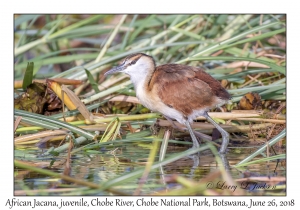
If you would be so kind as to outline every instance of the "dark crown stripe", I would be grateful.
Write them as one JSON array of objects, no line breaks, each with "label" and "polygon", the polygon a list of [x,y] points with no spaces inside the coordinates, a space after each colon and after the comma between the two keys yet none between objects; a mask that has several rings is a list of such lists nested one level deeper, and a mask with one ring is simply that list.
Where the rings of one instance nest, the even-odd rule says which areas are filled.
[{"label": "dark crown stripe", "polygon": [[142,53],[135,53],[137,54],[132,54],[128,56],[127,56],[125,60],[130,60],[128,59],[132,60],[130,64],[129,65],[135,64],[139,59],[143,56],[147,57],[153,61],[155,67],[155,62],[153,58],[150,56],[146,54]]}]

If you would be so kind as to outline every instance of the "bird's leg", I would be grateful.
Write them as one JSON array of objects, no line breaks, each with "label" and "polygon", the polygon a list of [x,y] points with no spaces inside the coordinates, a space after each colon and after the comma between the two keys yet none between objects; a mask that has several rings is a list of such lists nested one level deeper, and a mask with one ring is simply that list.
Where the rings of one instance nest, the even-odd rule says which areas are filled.
[{"label": "bird's leg", "polygon": [[203,115],[207,120],[215,126],[222,135],[222,144],[219,152],[222,154],[225,154],[226,152],[227,147],[229,143],[229,135],[227,131],[226,131],[217,124],[207,113],[206,111]]},{"label": "bird's leg", "polygon": [[178,130],[185,130],[181,128],[176,125],[173,120],[165,115],[163,115],[172,126],[174,128]]},{"label": "bird's leg", "polygon": [[190,175],[192,178],[194,175],[194,173],[197,168],[198,167],[200,162],[199,157],[199,155],[192,154],[194,155],[190,155],[189,158],[191,158],[193,161],[193,167],[191,168]]},{"label": "bird's leg", "polygon": [[[212,137],[210,136],[197,131],[193,130],[193,132],[195,135],[195,136],[199,138],[207,141],[211,141],[212,139]],[[172,127],[180,131],[186,132],[187,130],[187,128],[184,128],[177,126],[173,120],[165,115],[163,115],[168,121],[171,125],[172,123]]]},{"label": "bird's leg", "polygon": [[194,133],[188,120],[186,120],[185,124],[188,129],[193,142],[193,148],[199,148],[200,146],[196,137]]},{"label": "bird's leg", "polygon": [[[187,120],[186,123],[185,123],[188,130],[192,138],[193,142],[193,147],[191,148],[199,148],[200,146],[196,136],[194,132],[197,132],[195,131],[193,131],[191,127],[189,122]],[[186,128],[182,128],[177,126],[172,119],[166,116],[167,115],[162,115],[172,124],[172,127],[178,130],[182,131],[186,131]],[[194,160],[195,157],[190,157]],[[201,135],[203,133],[199,133],[199,132],[197,133]],[[198,154],[199,155],[200,155],[199,151]],[[205,135],[204,133],[203,135]]]},{"label": "bird's leg", "polygon": [[226,154],[224,154],[220,153],[219,155],[223,165],[226,171],[230,171],[230,165],[228,160],[226,156]]}]

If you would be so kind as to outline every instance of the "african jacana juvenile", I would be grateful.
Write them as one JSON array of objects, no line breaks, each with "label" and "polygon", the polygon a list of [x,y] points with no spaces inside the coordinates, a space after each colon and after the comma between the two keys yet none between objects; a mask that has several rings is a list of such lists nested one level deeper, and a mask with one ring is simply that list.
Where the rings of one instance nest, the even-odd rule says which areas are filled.
[{"label": "african jacana juvenile", "polygon": [[128,74],[130,77],[135,89],[137,97],[143,105],[153,111],[159,112],[169,118],[177,120],[180,123],[185,125],[188,129],[193,141],[193,148],[199,147],[199,144],[194,134],[190,124],[197,116],[203,116],[218,129],[222,136],[222,144],[220,149],[220,153],[225,154],[229,140],[229,134],[216,123],[207,113],[210,108],[223,105],[231,98],[230,94],[224,89],[218,81],[201,69],[195,67],[177,64],[165,64],[156,67],[155,60],[150,56],[142,53],[138,53],[127,56],[119,66],[113,68],[104,74],[106,75],[121,72]]}]

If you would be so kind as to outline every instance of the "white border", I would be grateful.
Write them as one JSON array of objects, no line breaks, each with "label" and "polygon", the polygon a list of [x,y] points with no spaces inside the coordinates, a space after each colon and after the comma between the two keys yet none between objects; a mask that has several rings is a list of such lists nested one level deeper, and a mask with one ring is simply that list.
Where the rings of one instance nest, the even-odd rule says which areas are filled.
[{"label": "white border", "polygon": [[[288,107],[287,115],[288,125],[287,130],[288,134],[287,163],[288,168],[287,173],[287,197],[250,197],[254,199],[267,200],[276,199],[277,201],[295,199],[296,201],[296,206],[300,206],[297,193],[300,189],[298,178],[300,172],[299,168],[299,149],[298,145],[299,139],[299,114],[299,81],[300,77],[299,52],[299,39],[300,35],[299,26],[299,17],[298,4],[294,1],[262,0],[242,1],[238,0],[224,1],[219,0],[211,1],[193,1],[189,0],[181,1],[159,1],[155,0],[147,1],[139,1],[135,0],[125,1],[80,1],[76,0],[70,1],[59,1],[55,0],[49,1],[34,0],[26,1],[17,0],[9,2],[1,3],[1,30],[0,35],[1,39],[1,92],[2,102],[0,103],[1,117],[1,129],[4,135],[1,135],[1,176],[0,205],[1,209],[8,209],[5,205],[6,200],[13,197],[13,109],[13,13],[109,13],[113,14],[118,13],[145,13],[149,14],[154,13],[212,13],[216,14],[223,13],[287,13],[287,33],[288,43],[287,47],[288,51],[287,56],[287,79],[288,83],[287,87]],[[227,200],[243,200],[248,199],[248,197],[223,197]],[[64,197],[64,199],[77,200],[79,197]],[[181,209],[184,207],[163,207],[170,209]],[[125,200],[132,200],[134,197],[120,197]],[[19,208],[15,207],[12,209],[30,209],[28,208]],[[22,199],[32,199],[34,198],[22,197]],[[103,207],[97,207],[97,209],[108,209]],[[187,207],[200,209],[204,207]],[[57,202],[60,202],[60,198],[56,198]],[[188,198],[182,196],[182,200]],[[275,207],[264,207],[270,209]],[[222,197],[217,197],[217,199],[222,199]],[[228,209],[233,207],[224,207]],[[149,209],[153,207],[145,207]],[[53,200],[53,197],[48,198]],[[110,199],[118,198],[114,197]]]}]

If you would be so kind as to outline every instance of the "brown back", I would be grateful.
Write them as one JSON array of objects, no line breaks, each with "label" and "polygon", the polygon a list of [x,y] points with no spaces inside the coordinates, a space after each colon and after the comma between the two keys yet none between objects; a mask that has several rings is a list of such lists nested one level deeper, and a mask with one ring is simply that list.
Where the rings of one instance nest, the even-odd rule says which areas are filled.
[{"label": "brown back", "polygon": [[153,74],[153,76],[149,83],[149,90],[157,91],[157,93],[161,100],[170,107],[172,107],[180,111],[187,116],[197,109],[206,109],[214,106],[218,104],[217,98],[227,101],[231,98],[230,94],[222,87],[220,83],[211,76],[205,72],[201,69],[194,67],[184,65],[176,64],[166,64],[164,65],[158,66]]}]

